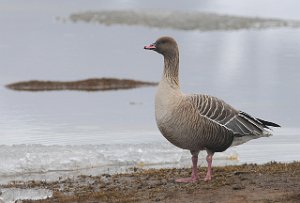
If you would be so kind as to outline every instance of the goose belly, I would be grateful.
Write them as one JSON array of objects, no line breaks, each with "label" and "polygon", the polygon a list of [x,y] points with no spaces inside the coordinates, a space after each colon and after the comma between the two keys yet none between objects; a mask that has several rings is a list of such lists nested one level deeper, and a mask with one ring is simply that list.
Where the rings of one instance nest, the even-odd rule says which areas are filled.
[{"label": "goose belly", "polygon": [[171,143],[176,146],[183,149],[194,150],[199,150],[203,148],[204,148],[199,140],[193,139],[192,138],[191,134],[186,130],[180,129],[175,125],[166,124],[158,123],[158,127],[163,136]]},{"label": "goose belly", "polygon": [[[191,125],[191,122],[189,122],[189,115],[182,112],[179,112],[175,109],[170,109],[165,111],[156,111],[156,119],[157,125],[160,131],[165,138],[174,145],[180,148],[184,149],[195,150],[199,150],[204,148],[204,142],[203,137],[198,135],[201,135],[201,128],[197,127]],[[181,108],[176,108],[179,109]]]}]

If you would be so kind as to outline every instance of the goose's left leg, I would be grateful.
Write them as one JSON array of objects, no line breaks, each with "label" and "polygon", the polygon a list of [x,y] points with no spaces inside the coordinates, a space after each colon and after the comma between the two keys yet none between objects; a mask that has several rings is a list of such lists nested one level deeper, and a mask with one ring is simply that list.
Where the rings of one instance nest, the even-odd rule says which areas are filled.
[{"label": "goose's left leg", "polygon": [[207,155],[206,159],[208,166],[208,168],[206,176],[204,179],[204,181],[210,181],[212,178],[212,160],[214,153],[208,150],[207,151]]}]

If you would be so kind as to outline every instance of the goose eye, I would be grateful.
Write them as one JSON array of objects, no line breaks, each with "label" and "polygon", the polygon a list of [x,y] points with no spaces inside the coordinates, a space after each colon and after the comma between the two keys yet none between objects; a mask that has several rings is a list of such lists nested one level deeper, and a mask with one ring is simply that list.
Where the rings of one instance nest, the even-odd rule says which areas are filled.
[{"label": "goose eye", "polygon": [[158,45],[159,44],[162,45],[166,43],[166,41],[159,41]]}]

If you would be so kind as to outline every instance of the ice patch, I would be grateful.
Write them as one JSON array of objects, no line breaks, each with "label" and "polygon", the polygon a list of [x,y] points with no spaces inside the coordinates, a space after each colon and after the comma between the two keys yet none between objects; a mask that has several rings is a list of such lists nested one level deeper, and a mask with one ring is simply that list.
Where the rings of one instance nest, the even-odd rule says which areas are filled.
[{"label": "ice patch", "polygon": [[71,14],[69,18],[71,21],[76,22],[80,21],[87,22],[98,23],[108,25],[112,25],[116,24],[121,25],[135,25],[159,28],[168,28],[182,30],[197,30],[204,31],[227,30],[252,29],[261,29],[281,27],[300,27],[300,21],[295,21],[269,18],[247,17],[238,16],[224,15],[214,13],[194,12],[166,11],[148,11],[120,10],[105,10],[101,11],[90,11],[75,13]]},{"label": "ice patch", "polygon": [[[179,149],[166,142],[162,143],[129,144],[77,145],[68,146],[58,145],[16,145],[10,146],[4,145],[0,146],[0,183],[7,182],[14,180],[28,180],[33,179],[52,180],[56,180],[60,177],[74,176],[84,174],[91,175],[97,175],[104,173],[126,172],[131,168],[135,167],[142,168],[182,167],[191,167],[191,156],[189,151]],[[229,150],[224,153],[217,153],[214,157],[214,165],[236,164],[239,160],[230,158],[237,155],[234,151]],[[199,164],[206,165],[205,159],[206,153],[202,151],[199,156]]]},{"label": "ice patch", "polygon": [[[136,143],[120,143],[89,145],[44,145],[38,144],[24,145],[0,145],[0,185],[12,181],[41,180],[54,181],[60,178],[71,178],[80,175],[99,175],[105,173],[133,172],[135,168],[152,168],[183,167],[191,167],[191,156],[189,151],[180,149],[165,141],[154,141],[156,142]],[[273,137],[253,140],[247,143],[237,147],[232,147],[221,153],[215,153],[213,160],[213,165],[229,165],[247,163],[265,163],[271,161],[279,161],[290,162],[295,160],[299,160],[299,145],[300,141],[299,133],[299,129],[282,128],[277,130]],[[206,159],[206,151],[201,151],[199,155],[199,166],[207,166]]]},{"label": "ice patch", "polygon": [[28,189],[10,188],[3,188],[5,189],[1,189],[0,202],[1,203],[13,203],[17,201],[18,200],[34,200],[45,199],[52,196],[52,191],[44,189]]}]

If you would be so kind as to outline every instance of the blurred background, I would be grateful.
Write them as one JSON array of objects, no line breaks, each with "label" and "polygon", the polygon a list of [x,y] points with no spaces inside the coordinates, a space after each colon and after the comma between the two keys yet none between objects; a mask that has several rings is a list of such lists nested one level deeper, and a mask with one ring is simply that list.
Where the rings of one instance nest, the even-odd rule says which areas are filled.
[{"label": "blurred background", "polygon": [[[62,174],[73,174],[109,172],[125,170],[131,167],[181,167],[190,165],[190,153],[177,148],[168,143],[159,132],[156,126],[154,116],[154,101],[155,87],[102,92],[64,91],[27,92],[13,91],[4,87],[9,83],[34,79],[68,81],[99,77],[128,78],[138,80],[158,82],[161,77],[163,65],[162,57],[156,53],[143,50],[143,46],[153,42],[162,35],[171,36],[177,40],[180,50],[180,79],[182,91],[189,93],[201,93],[213,95],[221,98],[235,107],[257,117],[276,122],[283,127],[275,130],[273,137],[254,140],[216,155],[216,164],[222,165],[246,163],[264,163],[270,161],[288,162],[300,159],[300,119],[299,114],[300,88],[300,31],[299,27],[300,17],[299,9],[300,3],[296,0],[249,0],[245,1],[233,0],[146,1],[117,0],[113,1],[95,0],[47,0],[43,1],[37,0],[1,0],[0,6],[0,177],[2,181],[9,179],[22,179],[31,177],[56,178]],[[163,23],[150,26],[151,20],[165,19],[166,15],[172,15],[168,25]],[[94,11],[101,20],[84,20],[88,11]],[[240,26],[234,26],[237,19],[242,19]],[[71,18],[74,14],[79,15],[76,21]],[[211,29],[216,22],[215,17],[218,24],[217,29]],[[207,13],[205,20],[200,16]],[[205,24],[197,25],[198,20]],[[202,158],[201,164],[205,164]]]}]

